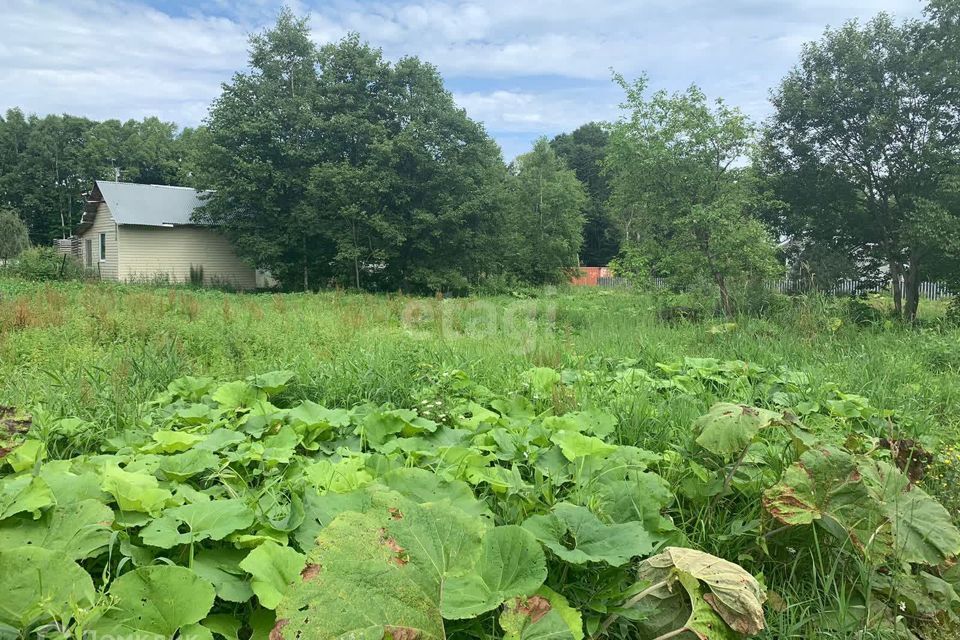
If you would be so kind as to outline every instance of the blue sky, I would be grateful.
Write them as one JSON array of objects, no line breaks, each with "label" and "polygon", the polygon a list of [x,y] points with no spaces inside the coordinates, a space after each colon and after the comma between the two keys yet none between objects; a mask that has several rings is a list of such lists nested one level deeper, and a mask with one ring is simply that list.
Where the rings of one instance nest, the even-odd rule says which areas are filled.
[{"label": "blue sky", "polygon": [[[887,11],[904,18],[921,15],[920,0],[566,0],[294,0],[286,3],[299,14],[310,14],[314,38],[323,43],[355,30],[392,59],[411,53],[437,65],[458,102],[499,141],[508,160],[528,149],[537,137],[567,131],[587,121],[616,119],[621,95],[610,79],[611,68],[631,78],[646,71],[654,88],[681,89],[696,82],[712,97],[722,97],[759,121],[769,114],[768,93],[795,61],[803,42],[819,37],[826,26]],[[0,110],[15,106],[40,114],[65,112],[100,119],[157,116],[184,126],[201,123],[210,103],[233,72],[246,66],[247,35],[271,24],[283,2],[271,0],[197,0],[0,0],[0,88]]]}]

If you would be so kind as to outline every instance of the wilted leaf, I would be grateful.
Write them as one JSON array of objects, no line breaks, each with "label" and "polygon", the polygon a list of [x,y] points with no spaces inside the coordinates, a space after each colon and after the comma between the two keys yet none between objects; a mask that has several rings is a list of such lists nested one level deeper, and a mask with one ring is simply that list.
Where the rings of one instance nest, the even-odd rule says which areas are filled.
[{"label": "wilted leaf", "polygon": [[935,565],[960,554],[960,532],[954,525],[947,511],[920,488],[910,485],[908,478],[890,464],[849,453],[833,447],[823,447],[806,451],[799,461],[785,470],[780,482],[764,493],[764,505],[768,512],[782,524],[794,526],[818,523],[838,538],[849,539],[863,554],[880,558],[895,557],[903,561]]},{"label": "wilted leaf", "polygon": [[655,599],[666,601],[675,599],[676,595],[671,586],[673,580],[679,580],[687,595],[686,606],[691,613],[684,627],[704,638],[737,638],[736,634],[755,635],[765,627],[762,603],[766,600],[764,590],[755,578],[736,564],[697,550],[669,547],[663,552],[642,562],[639,571],[639,578],[653,585],[662,584],[660,591],[649,594]]}]

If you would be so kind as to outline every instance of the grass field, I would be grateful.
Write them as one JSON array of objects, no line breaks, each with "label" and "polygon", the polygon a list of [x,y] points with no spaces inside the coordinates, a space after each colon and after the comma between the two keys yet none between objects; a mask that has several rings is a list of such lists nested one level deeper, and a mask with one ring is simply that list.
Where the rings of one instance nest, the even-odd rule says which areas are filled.
[{"label": "grass field", "polygon": [[[620,447],[637,447],[655,454],[647,463],[672,494],[659,509],[673,525],[661,537],[737,562],[764,582],[767,592],[765,637],[908,637],[909,630],[927,629],[928,637],[950,637],[948,614],[958,604],[926,583],[918,596],[914,577],[929,574],[939,585],[960,582],[949,562],[907,562],[903,584],[890,584],[889,561],[831,540],[823,528],[777,526],[760,500],[807,445],[766,435],[740,451],[710,450],[694,441],[706,423],[697,421],[719,402],[740,403],[798,415],[819,441],[865,459],[893,460],[877,440],[911,441],[932,455],[918,483],[958,521],[960,466],[960,331],[942,322],[943,307],[927,303],[920,327],[905,327],[879,318],[866,324],[841,301],[796,298],[763,317],[743,317],[736,321],[664,322],[657,313],[664,303],[654,295],[610,290],[545,291],[531,298],[513,296],[440,300],[344,293],[243,295],[207,291],[73,284],[40,284],[0,279],[0,403],[32,416],[31,437],[43,442],[48,460],[106,452],[121,456],[130,443],[117,444],[117,434],[148,432],[175,419],[159,405],[183,408],[186,396],[151,401],[182,376],[209,376],[219,384],[282,369],[294,373],[269,400],[278,412],[311,401],[328,408],[368,407],[351,413],[365,452],[397,461],[369,436],[371,413],[411,407],[440,426],[478,428],[481,413],[521,397],[531,413],[498,411],[489,423],[514,434],[513,420],[600,412],[613,418],[610,430],[584,430]],[[577,472],[567,481],[540,477],[535,464],[509,458],[495,428],[477,448],[499,459],[492,468],[516,469],[516,479],[499,483],[474,470],[462,476],[491,509],[496,525],[520,524],[564,499],[603,513],[596,496],[585,499]],[[599,595],[613,583],[628,588],[632,569],[580,565],[548,551],[549,585],[581,612],[587,636],[599,634],[613,606]],[[233,616],[244,635],[259,632],[257,605],[225,602],[219,593],[212,615]],[[501,634],[490,612],[447,625],[448,637],[487,637]],[[118,567],[115,559],[76,558],[93,576],[99,593],[109,584],[103,565],[118,575],[142,561]],[[648,637],[628,622],[625,614],[604,631],[615,637]],[[443,464],[418,462],[410,452],[400,463],[442,472]],[[64,418],[81,420],[85,428],[61,438]],[[198,393],[193,402],[224,407]],[[80,625],[59,620],[60,626],[73,634]],[[194,479],[194,490],[220,495]],[[245,409],[236,409],[237,421],[250,421]],[[193,567],[193,543],[183,563]],[[288,413],[278,413],[280,423],[293,424]],[[141,543],[129,523],[130,544]]]}]

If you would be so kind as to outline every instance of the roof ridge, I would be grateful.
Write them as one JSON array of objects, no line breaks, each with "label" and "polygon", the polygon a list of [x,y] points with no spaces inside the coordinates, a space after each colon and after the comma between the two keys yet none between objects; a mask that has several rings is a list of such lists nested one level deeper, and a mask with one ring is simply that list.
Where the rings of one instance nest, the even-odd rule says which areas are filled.
[{"label": "roof ridge", "polygon": [[193,187],[174,185],[165,185],[145,183],[122,182],[118,181],[102,180],[96,180],[97,183],[101,183],[115,185],[141,187],[151,187],[167,189],[178,189],[189,190],[199,192],[211,191],[206,189],[200,189]]}]

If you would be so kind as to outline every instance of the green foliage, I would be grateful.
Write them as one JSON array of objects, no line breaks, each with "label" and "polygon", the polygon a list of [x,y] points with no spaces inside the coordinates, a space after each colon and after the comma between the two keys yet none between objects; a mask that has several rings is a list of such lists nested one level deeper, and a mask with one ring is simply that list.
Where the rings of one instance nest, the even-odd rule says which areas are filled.
[{"label": "green foliage", "polygon": [[30,246],[28,230],[16,211],[3,206],[0,210],[0,266],[5,266],[7,261],[16,257]]},{"label": "green foliage", "polygon": [[[764,144],[761,165],[776,196],[791,206],[773,215],[781,231],[808,245],[856,258],[864,275],[877,276],[879,265],[889,265],[890,275],[904,278],[903,316],[912,321],[917,313],[919,282],[951,261],[956,269],[958,216],[955,192],[956,154],[960,146],[960,131],[956,126],[958,108],[951,89],[960,77],[955,60],[956,22],[950,22],[950,12],[931,9],[933,20],[896,23],[885,13],[862,25],[853,21],[838,29],[828,29],[820,40],[806,45],[798,65],[787,75],[773,96],[775,113]],[[896,309],[901,312],[901,299],[897,288]]]},{"label": "green foliage", "polygon": [[778,272],[771,235],[752,214],[762,199],[752,172],[735,166],[747,153],[754,137],[753,126],[741,112],[719,101],[713,106],[696,86],[673,96],[661,90],[647,99],[645,78],[631,84],[618,75],[617,80],[626,93],[625,116],[613,125],[605,167],[612,183],[611,205],[624,231],[623,255],[617,260],[618,272],[636,280],[662,276],[678,287],[710,281],[719,291],[722,310],[729,316],[735,312],[729,284],[736,279],[763,281]]},{"label": "green foliage", "polygon": [[505,175],[497,147],[480,127],[457,108],[435,68],[409,56],[393,64],[355,35],[318,48],[311,42],[307,22],[283,11],[275,27],[250,39],[250,72],[236,74],[211,109],[209,132],[212,145],[206,165],[215,194],[202,213],[205,220],[222,223],[242,254],[270,269],[288,288],[316,288],[329,282],[373,289],[464,290],[483,275],[503,269],[495,264]]},{"label": "green foliage", "polygon": [[581,126],[570,133],[560,134],[551,140],[550,145],[556,153],[575,173],[586,189],[589,200],[584,209],[586,221],[583,231],[583,242],[580,254],[580,263],[585,266],[605,266],[618,254],[621,234],[605,207],[610,194],[609,178],[603,171],[602,163],[606,155],[609,136],[604,124],[593,122]]},{"label": "green foliage", "polygon": [[26,115],[19,109],[13,108],[0,118],[0,202],[9,203],[19,212],[28,228],[31,241],[37,246],[47,246],[54,239],[69,236],[80,220],[85,202],[84,194],[96,179],[114,180],[118,169],[122,181],[155,184],[177,184],[199,186],[190,176],[200,174],[193,150],[202,128],[185,130],[178,136],[176,125],[151,117],[123,122],[115,119],[98,122],[87,118],[67,115]]},{"label": "green foliage", "polygon": [[[656,300],[644,294],[610,291],[541,292],[538,298],[441,301],[328,292],[309,295],[237,296],[217,292],[158,292],[139,288],[0,281],[4,400],[18,409],[0,409],[0,429],[28,430],[0,445],[18,445],[0,461],[0,544],[60,548],[94,578],[95,602],[69,611],[61,622],[68,635],[91,630],[113,604],[110,585],[136,569],[173,563],[209,582],[217,595],[209,614],[180,628],[182,637],[204,637],[198,627],[266,637],[317,539],[329,530],[330,551],[351,557],[355,518],[372,512],[373,493],[395,496],[389,506],[437,508],[443,519],[462,511],[483,533],[573,508],[608,532],[618,524],[643,532],[629,538],[653,540],[650,549],[615,567],[605,561],[569,562],[544,543],[546,586],[505,600],[500,607],[462,620],[439,617],[446,637],[651,637],[690,625],[712,625],[714,635],[727,637],[708,582],[677,577],[668,593],[652,592],[635,605],[625,605],[652,586],[639,580],[636,571],[647,555],[687,546],[740,564],[769,590],[764,634],[778,637],[936,636],[948,633],[957,580],[949,562],[928,564],[949,549],[954,524],[908,495],[920,489],[953,513],[955,506],[956,367],[932,358],[955,341],[955,331],[938,323],[921,332],[879,322],[861,329],[846,318],[841,307],[816,298],[794,298],[793,308],[768,318],[742,317],[721,331],[697,323],[666,325],[656,319]],[[879,513],[895,517],[904,552],[862,554],[828,517],[787,527],[764,507],[763,494],[790,481],[790,471],[807,451],[833,446],[868,468],[885,464],[882,486],[903,486],[908,468],[914,483],[885,497]],[[769,411],[780,417],[716,453],[698,444],[715,403]],[[507,314],[554,307],[549,321],[539,321],[527,343],[501,327],[474,334],[482,302]],[[121,487],[110,468],[153,478],[165,493],[153,513],[121,509],[118,499],[136,501],[131,487]],[[223,503],[252,511],[253,521],[222,537],[194,516]],[[463,607],[481,607],[507,593],[493,575],[465,586],[472,595]],[[408,303],[443,312],[444,325],[405,316]],[[154,546],[149,533],[160,524],[177,542],[167,549]],[[587,549],[561,522],[558,549]],[[893,520],[876,520],[879,541],[894,531]],[[931,452],[908,464],[909,450],[920,446]],[[894,453],[883,440],[914,439]],[[910,511],[938,524],[936,537]],[[37,362],[57,361],[56,371],[40,372]],[[41,615],[25,636],[52,620]],[[822,512],[834,512],[839,499],[831,497]],[[379,425],[378,436],[365,440],[369,425]],[[715,357],[676,358],[686,351]],[[197,374],[169,381],[185,369]]]},{"label": "green foliage", "polygon": [[504,248],[507,253],[506,259],[517,275],[534,283],[559,283],[567,280],[574,267],[579,266],[579,254],[583,239],[584,218],[583,211],[587,202],[587,195],[583,185],[552,148],[545,137],[536,142],[532,151],[517,158],[510,167],[513,178],[510,183],[510,210],[509,223],[512,233]]},{"label": "green foliage", "polygon": [[84,275],[83,269],[78,260],[71,256],[61,254],[55,249],[48,247],[33,247],[25,250],[20,253],[12,270],[14,274],[24,279],[42,281],[81,279]]}]

